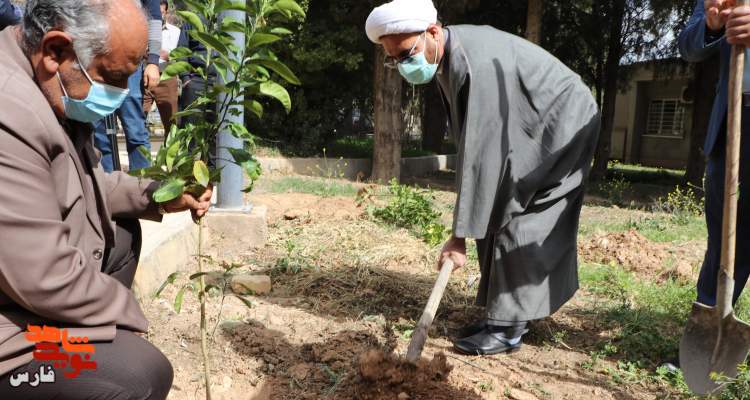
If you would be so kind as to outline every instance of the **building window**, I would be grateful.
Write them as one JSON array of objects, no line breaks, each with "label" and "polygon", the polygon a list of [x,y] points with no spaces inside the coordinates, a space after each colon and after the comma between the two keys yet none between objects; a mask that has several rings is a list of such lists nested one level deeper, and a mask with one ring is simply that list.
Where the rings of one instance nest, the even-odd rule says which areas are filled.
[{"label": "building window", "polygon": [[678,99],[657,99],[652,101],[649,105],[646,132],[645,136],[649,136],[684,139],[684,124],[685,108],[682,102]]}]

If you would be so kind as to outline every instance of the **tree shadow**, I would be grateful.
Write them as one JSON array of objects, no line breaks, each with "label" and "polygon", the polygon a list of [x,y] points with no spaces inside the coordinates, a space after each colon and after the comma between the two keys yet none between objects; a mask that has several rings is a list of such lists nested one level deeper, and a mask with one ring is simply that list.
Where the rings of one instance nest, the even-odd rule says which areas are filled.
[{"label": "tree shadow", "polygon": [[385,350],[386,345],[380,343],[377,337],[371,333],[351,330],[342,331],[320,343],[308,343],[301,345],[290,343],[282,332],[268,329],[259,321],[251,320],[246,323],[224,331],[223,334],[237,353],[249,358],[262,360],[266,378],[254,400],[297,398],[302,399],[394,399],[401,393],[407,393],[411,399],[426,399],[442,400],[455,399],[478,400],[482,398],[472,390],[451,385],[446,376],[431,376],[427,373],[416,372],[413,380],[393,381],[368,381],[360,373],[360,355],[372,349]]}]

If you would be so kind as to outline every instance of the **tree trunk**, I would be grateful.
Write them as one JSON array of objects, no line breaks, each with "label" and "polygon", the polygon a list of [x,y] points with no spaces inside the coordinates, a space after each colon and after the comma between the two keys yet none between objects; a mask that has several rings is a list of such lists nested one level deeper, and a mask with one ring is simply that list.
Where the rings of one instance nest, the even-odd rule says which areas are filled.
[{"label": "tree trunk", "polygon": [[623,26],[625,14],[625,0],[613,0],[612,5],[610,24],[610,30],[608,38],[608,52],[605,67],[605,78],[602,109],[602,122],[599,139],[596,150],[593,169],[591,173],[591,180],[596,181],[605,179],[611,152],[611,141],[614,122],[616,97],[618,90],[618,81],[619,65],[623,50],[621,40]]},{"label": "tree trunk", "polygon": [[402,112],[402,93],[403,81],[396,69],[389,69],[384,66],[383,61],[385,54],[382,46],[377,45],[376,50],[374,72],[374,143],[372,181],[387,182],[393,178],[400,179],[401,144],[400,140],[403,129]]},{"label": "tree trunk", "polygon": [[526,39],[536,44],[541,44],[542,25],[543,9],[543,0],[528,0],[527,20],[526,29]]},{"label": "tree trunk", "polygon": [[695,74],[691,94],[693,99],[692,122],[690,141],[690,150],[684,179],[684,183],[698,187],[703,187],[703,179],[705,168],[705,155],[703,151],[703,147],[706,136],[715,95],[715,86],[718,79],[719,65],[718,54],[713,57],[695,65]]},{"label": "tree trunk", "polygon": [[425,86],[423,93],[424,102],[424,111],[422,117],[422,148],[433,152],[437,154],[441,154],[447,126],[447,118],[440,91],[435,81]]}]

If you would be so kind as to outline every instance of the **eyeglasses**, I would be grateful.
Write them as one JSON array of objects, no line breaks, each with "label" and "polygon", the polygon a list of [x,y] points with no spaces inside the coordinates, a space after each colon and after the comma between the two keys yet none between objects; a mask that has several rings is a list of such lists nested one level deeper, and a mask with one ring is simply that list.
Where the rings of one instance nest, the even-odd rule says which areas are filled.
[{"label": "eyeglasses", "polygon": [[[414,55],[414,49],[415,51],[420,38],[426,33],[424,33],[418,37],[414,44],[411,48],[406,54],[399,57],[386,56],[384,59],[384,66],[391,69],[396,69],[400,63],[401,64],[406,63],[411,60]],[[425,44],[426,42],[426,35],[425,37]]]}]

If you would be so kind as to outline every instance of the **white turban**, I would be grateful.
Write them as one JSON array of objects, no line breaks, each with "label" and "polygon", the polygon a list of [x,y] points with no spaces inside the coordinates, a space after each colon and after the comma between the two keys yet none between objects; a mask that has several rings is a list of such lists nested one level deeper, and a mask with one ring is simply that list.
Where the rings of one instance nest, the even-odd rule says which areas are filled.
[{"label": "white turban", "polygon": [[394,0],[374,9],[369,16],[366,22],[366,32],[369,39],[375,43],[380,43],[381,36],[396,34],[422,32],[426,30],[432,24],[437,24],[437,11],[432,0]]}]

